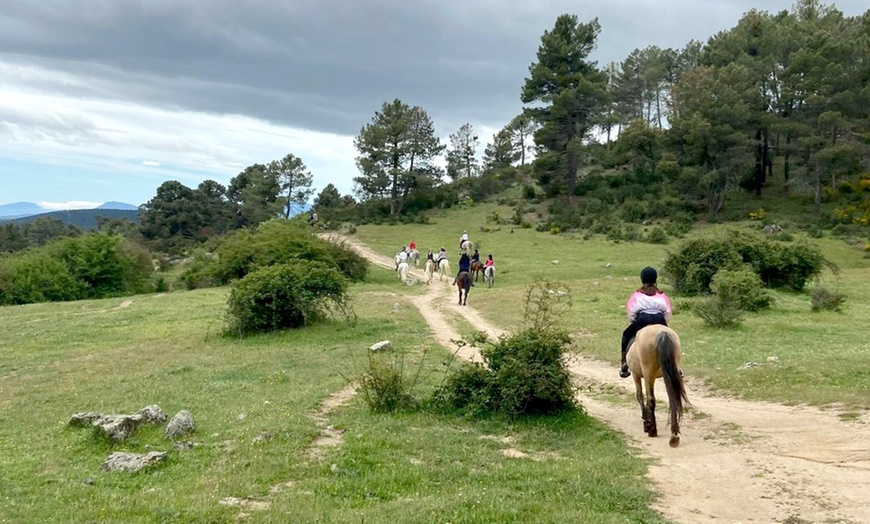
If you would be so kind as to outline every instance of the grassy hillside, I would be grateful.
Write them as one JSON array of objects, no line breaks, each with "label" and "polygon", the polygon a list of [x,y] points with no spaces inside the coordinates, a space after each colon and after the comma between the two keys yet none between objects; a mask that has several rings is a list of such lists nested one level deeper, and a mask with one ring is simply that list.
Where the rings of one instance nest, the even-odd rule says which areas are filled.
[{"label": "grassy hillside", "polygon": [[[870,355],[864,330],[870,319],[870,307],[865,299],[870,291],[870,259],[864,255],[863,245],[831,237],[807,240],[821,247],[826,256],[842,269],[838,276],[826,270],[818,283],[847,295],[844,313],[811,313],[809,293],[774,292],[775,302],[771,310],[747,316],[744,325],[735,331],[720,331],[706,327],[702,321],[688,311],[689,299],[671,293],[676,313],[671,324],[682,336],[685,354],[684,371],[729,394],[790,403],[841,404],[860,409],[870,409]],[[623,307],[630,293],[639,286],[639,270],[648,264],[660,268],[668,250],[676,249],[680,240],[672,240],[669,245],[609,241],[601,235],[586,237],[576,234],[553,235],[511,225],[494,225],[486,220],[496,212],[502,217],[512,217],[514,208],[490,202],[458,210],[432,212],[429,225],[360,226],[355,236],[389,256],[413,239],[422,251],[445,246],[455,269],[459,236],[466,229],[484,257],[493,253],[497,269],[497,280],[494,289],[474,288],[468,300],[491,321],[504,328],[513,329],[521,322],[521,296],[526,284],[538,277],[567,283],[572,289],[574,301],[573,312],[566,320],[566,327],[575,334],[577,350],[613,362],[616,375],[620,334],[627,324]],[[727,225],[700,225],[690,236],[729,227],[760,229],[760,222],[746,221]],[[784,210],[771,218],[787,226],[791,216]],[[761,365],[748,369],[741,368],[749,362]],[[663,280],[662,287],[668,292],[668,282]],[[794,231],[796,239],[807,237]]]},{"label": "grassy hillside", "polygon": [[[253,522],[492,522],[665,522],[649,508],[654,496],[644,483],[645,462],[626,453],[623,438],[581,414],[511,423],[498,420],[475,422],[424,412],[373,416],[358,399],[316,419],[324,401],[346,386],[344,377],[360,373],[370,344],[386,338],[408,355],[409,366],[422,361],[425,368],[422,395],[438,384],[448,352],[434,346],[424,320],[401,297],[420,290],[399,286],[392,272],[377,269],[369,283],[352,287],[359,319],[356,325],[334,322],[301,330],[237,340],[218,335],[228,290],[223,288],[130,297],[131,303],[119,299],[6,307],[0,317],[0,496],[0,522],[235,522],[242,512]],[[176,451],[157,428],[143,428],[124,444],[111,445],[85,429],[65,426],[70,415],[81,410],[128,414],[155,402],[171,415],[184,408],[198,421],[193,450]],[[169,451],[168,461],[152,470],[131,474],[100,472],[100,465],[111,451]],[[317,440],[326,425],[343,435],[339,447],[318,447]],[[258,509],[223,506],[229,496],[258,503]],[[516,458],[516,451],[533,458]]]}]

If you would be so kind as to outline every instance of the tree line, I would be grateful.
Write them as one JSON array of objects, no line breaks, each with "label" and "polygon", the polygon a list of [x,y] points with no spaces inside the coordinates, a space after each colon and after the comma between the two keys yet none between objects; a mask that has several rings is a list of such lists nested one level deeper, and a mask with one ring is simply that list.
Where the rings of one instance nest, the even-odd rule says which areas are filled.
[{"label": "tree line", "polygon": [[[649,47],[632,51],[624,60],[601,66],[590,59],[601,29],[597,19],[582,23],[576,15],[562,14],[541,37],[539,48],[518,95],[524,106],[481,150],[480,137],[470,122],[462,125],[443,144],[427,111],[397,99],[384,103],[354,139],[357,169],[352,194],[343,195],[330,183],[312,200],[322,220],[329,223],[421,219],[420,211],[483,198],[519,181],[539,183],[549,197],[566,197],[569,206],[558,206],[559,213],[597,213],[601,204],[631,206],[648,194],[677,203],[681,213],[719,215],[724,208],[729,194],[742,189],[760,197],[774,175],[780,176],[787,194],[812,198],[817,214],[824,199],[840,199],[832,219],[866,226],[870,219],[870,13],[851,17],[816,0],[799,0],[791,10],[774,13],[751,9],[733,28],[713,35],[707,42],[690,41],[681,49]],[[210,179],[191,189],[177,181],[165,181],[141,210],[138,234],[154,249],[171,252],[279,216],[288,217],[313,196],[312,175],[300,158],[290,153],[280,160],[248,166],[225,186]],[[612,187],[633,185],[633,189],[604,195],[599,178]],[[0,244],[22,246],[11,231],[0,232]],[[656,215],[649,212],[628,214],[637,219]],[[445,157],[446,170],[435,160]]]}]

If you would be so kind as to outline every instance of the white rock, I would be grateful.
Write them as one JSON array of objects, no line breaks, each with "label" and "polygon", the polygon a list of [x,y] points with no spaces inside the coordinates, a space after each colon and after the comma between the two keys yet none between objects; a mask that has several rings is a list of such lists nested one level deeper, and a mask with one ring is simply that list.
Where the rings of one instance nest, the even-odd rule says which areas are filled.
[{"label": "white rock", "polygon": [[371,345],[370,350],[374,352],[383,351],[389,351],[392,349],[391,342],[387,340]]}]

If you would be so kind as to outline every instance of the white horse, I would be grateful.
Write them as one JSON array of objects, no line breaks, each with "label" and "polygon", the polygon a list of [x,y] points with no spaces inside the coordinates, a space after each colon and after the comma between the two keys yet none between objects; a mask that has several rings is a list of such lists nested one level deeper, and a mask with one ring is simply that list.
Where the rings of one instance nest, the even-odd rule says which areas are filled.
[{"label": "white horse", "polygon": [[443,281],[443,278],[446,274],[448,279],[451,273],[449,262],[445,257],[438,264],[439,281]]},{"label": "white horse", "polygon": [[424,265],[424,275],[426,280],[426,284],[429,285],[436,270],[436,265],[433,259],[427,258],[427,259]]},{"label": "white horse", "polygon": [[489,266],[484,269],[484,281],[487,286],[491,288],[493,286],[495,277],[495,266]]},{"label": "white horse", "polygon": [[400,280],[403,281],[407,280],[410,267],[408,263],[404,261],[400,263],[399,262],[397,270]]},{"label": "white horse", "polygon": [[417,249],[413,249],[408,252],[408,257],[409,261],[413,261],[415,268],[418,267],[420,258],[420,253]]},{"label": "white horse", "polygon": [[474,246],[473,242],[469,240],[466,240],[461,243],[460,248],[461,250],[467,252],[470,256],[474,251]]}]

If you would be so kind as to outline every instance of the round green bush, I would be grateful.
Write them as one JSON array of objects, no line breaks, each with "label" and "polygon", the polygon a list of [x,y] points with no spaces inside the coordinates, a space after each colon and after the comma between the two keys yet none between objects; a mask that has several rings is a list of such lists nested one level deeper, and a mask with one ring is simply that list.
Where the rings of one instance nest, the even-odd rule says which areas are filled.
[{"label": "round green bush", "polygon": [[363,281],[367,274],[368,262],[354,251],[343,244],[334,244],[316,237],[305,224],[281,219],[274,219],[260,224],[256,230],[240,230],[227,235],[212,254],[197,253],[179,279],[189,288],[227,284],[261,268],[285,263],[295,260],[309,260],[334,268],[353,281]]},{"label": "round green bush", "polygon": [[254,333],[268,332],[301,327],[324,318],[335,312],[350,313],[347,281],[336,269],[317,262],[299,260],[260,269],[247,275],[232,285],[228,301],[226,333],[242,336]]},{"label": "round green bush", "polygon": [[554,414],[576,407],[570,374],[564,364],[562,356],[570,340],[567,334],[556,330],[528,329],[517,334],[503,337],[496,343],[482,349],[481,354],[486,366],[472,365],[463,367],[450,376],[445,386],[436,396],[446,406],[471,415],[494,413],[510,417],[534,414]]},{"label": "round green bush", "polygon": [[747,311],[758,311],[769,307],[773,299],[765,288],[761,279],[749,266],[736,270],[722,269],[714,275],[711,285],[711,289],[721,300],[735,304],[740,309]]},{"label": "round green bush", "polygon": [[709,297],[698,300],[694,303],[692,308],[694,313],[698,316],[709,326],[718,329],[733,329],[739,327],[742,323],[743,319],[741,310],[737,305],[731,302],[723,300],[717,297]]}]

